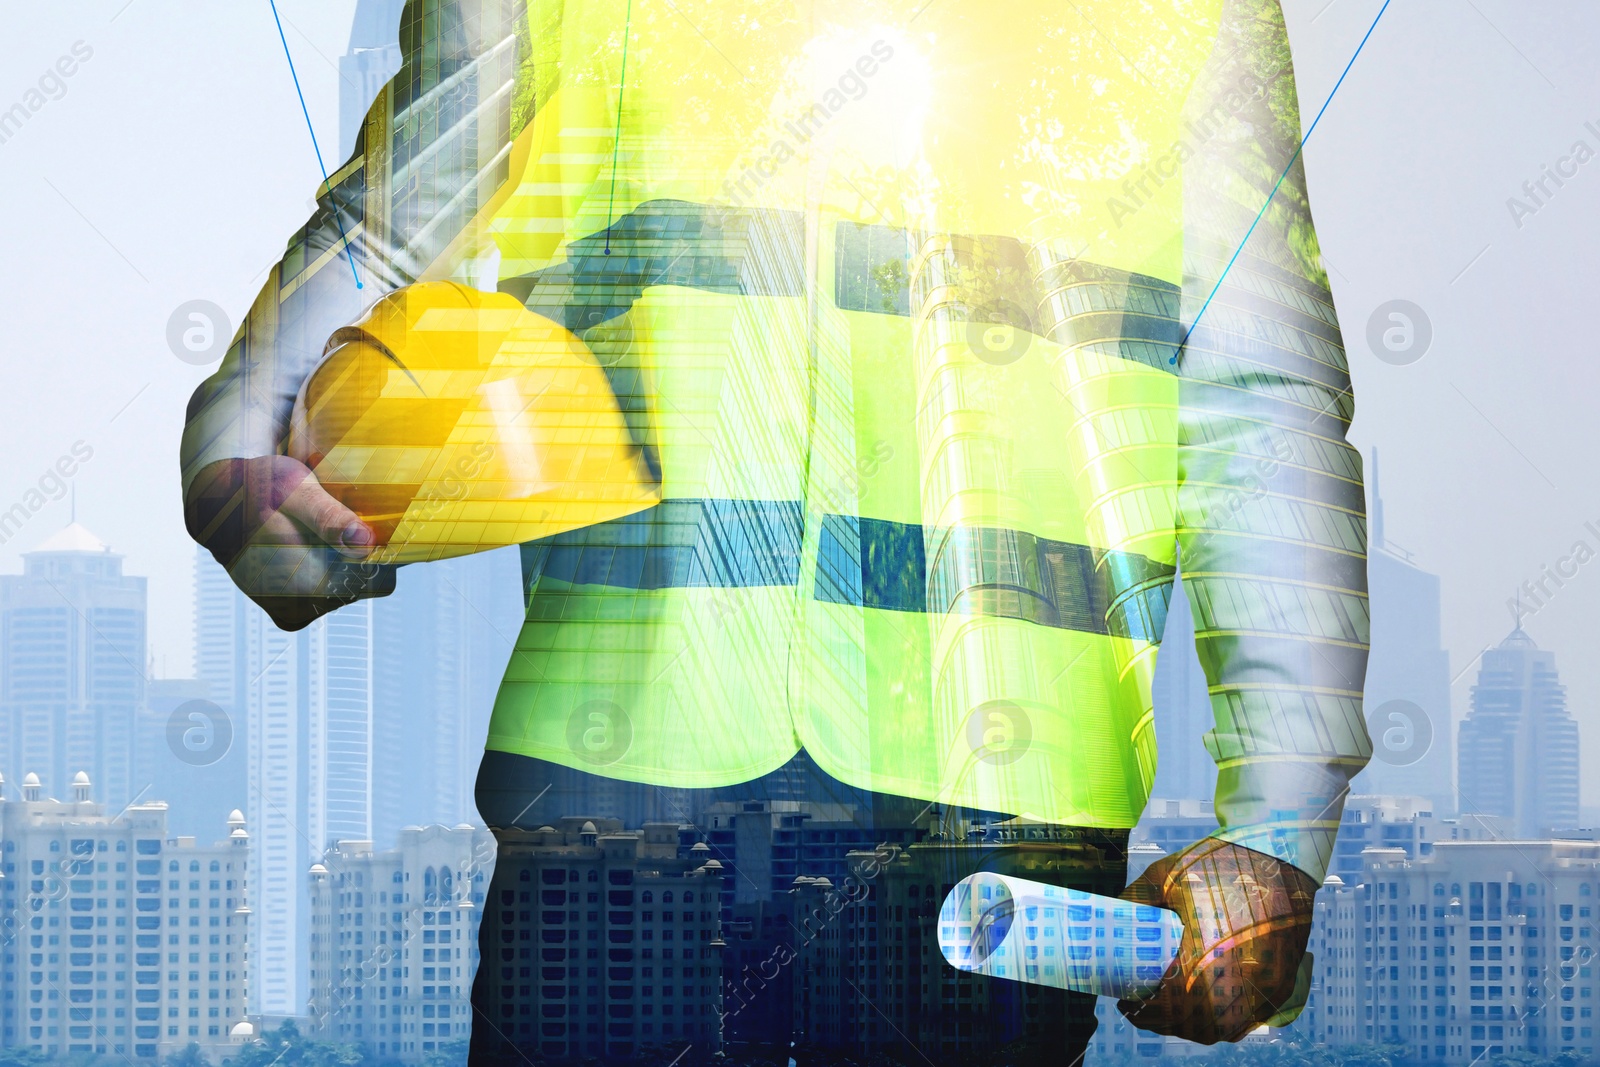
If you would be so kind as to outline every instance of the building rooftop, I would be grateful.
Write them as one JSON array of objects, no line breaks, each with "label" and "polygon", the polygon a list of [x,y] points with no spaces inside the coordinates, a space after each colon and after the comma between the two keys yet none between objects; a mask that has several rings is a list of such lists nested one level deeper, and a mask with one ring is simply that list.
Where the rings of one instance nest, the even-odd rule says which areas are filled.
[{"label": "building rooftop", "polygon": [[1538,647],[1529,635],[1519,625],[1497,646],[1502,649],[1519,648],[1537,649]]},{"label": "building rooftop", "polygon": [[73,552],[104,553],[109,552],[111,548],[80,523],[73,522],[47,538],[31,551],[40,553]]}]

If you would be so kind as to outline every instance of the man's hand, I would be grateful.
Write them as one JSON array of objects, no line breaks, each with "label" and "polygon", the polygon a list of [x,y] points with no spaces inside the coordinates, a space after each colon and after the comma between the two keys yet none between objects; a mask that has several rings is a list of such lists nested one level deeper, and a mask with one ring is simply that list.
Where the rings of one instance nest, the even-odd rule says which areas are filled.
[{"label": "man's hand", "polygon": [[1291,865],[1245,847],[1209,837],[1154,864],[1122,894],[1125,898],[1174,910],[1186,928],[1177,959],[1152,997],[1119,1002],[1119,1009],[1137,1028],[1209,1045],[1222,1041],[1237,1041],[1262,1024],[1287,1025],[1303,1006],[1310,981],[1310,956],[1305,951],[1312,923],[1312,902],[1317,886],[1308,874]]},{"label": "man's hand", "polygon": [[395,566],[362,563],[376,543],[373,533],[356,515],[323,490],[309,467],[285,455],[216,461],[202,469],[192,483],[185,505],[185,523],[192,537],[211,552],[243,592],[261,606],[281,629],[299,630],[322,615],[356,600],[389,594],[395,587]]}]

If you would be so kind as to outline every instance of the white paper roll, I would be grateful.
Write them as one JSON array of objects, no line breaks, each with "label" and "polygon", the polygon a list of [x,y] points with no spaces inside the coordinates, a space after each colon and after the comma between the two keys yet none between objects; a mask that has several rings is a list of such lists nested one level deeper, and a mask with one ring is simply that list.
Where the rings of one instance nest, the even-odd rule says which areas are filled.
[{"label": "white paper roll", "polygon": [[1179,950],[1184,928],[1179,917],[1170,910],[998,874],[979,873],[960,881],[945,899],[940,913],[939,942],[947,963],[960,970],[1006,979],[1117,998],[1138,998],[1152,993]]}]

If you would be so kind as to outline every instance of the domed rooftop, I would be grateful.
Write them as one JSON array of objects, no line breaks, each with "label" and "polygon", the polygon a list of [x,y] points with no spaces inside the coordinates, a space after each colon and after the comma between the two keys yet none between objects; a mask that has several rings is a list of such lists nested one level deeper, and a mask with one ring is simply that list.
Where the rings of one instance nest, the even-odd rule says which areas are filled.
[{"label": "domed rooftop", "polygon": [[75,786],[87,786],[91,784],[89,777],[85,771],[79,771],[74,776],[72,783]]},{"label": "domed rooftop", "polygon": [[689,852],[696,854],[703,854],[711,851],[708,845],[704,842],[697,842],[690,847]]},{"label": "domed rooftop", "polygon": [[41,783],[37,774],[33,772],[28,772],[23,781],[24,786],[33,787],[39,787]]},{"label": "domed rooftop", "polygon": [[596,824],[591,820],[584,823],[580,831],[583,834],[593,835],[599,833]]},{"label": "domed rooftop", "polygon": [[229,825],[245,823],[245,818],[241,810],[236,808],[231,811],[227,819]]}]

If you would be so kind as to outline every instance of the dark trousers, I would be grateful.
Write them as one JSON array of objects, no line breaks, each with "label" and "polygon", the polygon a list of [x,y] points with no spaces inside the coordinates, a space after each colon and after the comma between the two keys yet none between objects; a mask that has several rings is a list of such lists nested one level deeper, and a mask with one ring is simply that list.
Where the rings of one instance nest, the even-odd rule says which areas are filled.
[{"label": "dark trousers", "polygon": [[984,870],[1115,895],[1126,885],[1126,831],[1005,824],[1006,815],[950,808],[850,787],[824,774],[803,753],[779,771],[733,788],[680,790],[626,782],[525,757],[488,751],[476,782],[478,810],[497,837],[499,855],[481,916],[471,1047],[473,1065],[651,1061],[708,1062],[718,1050],[729,1065],[873,1063],[945,1066],[1026,1064],[1071,1067],[1081,1059],[1095,1028],[1095,997],[961,973],[945,964],[937,946],[937,915],[945,895],[958,880]]}]

